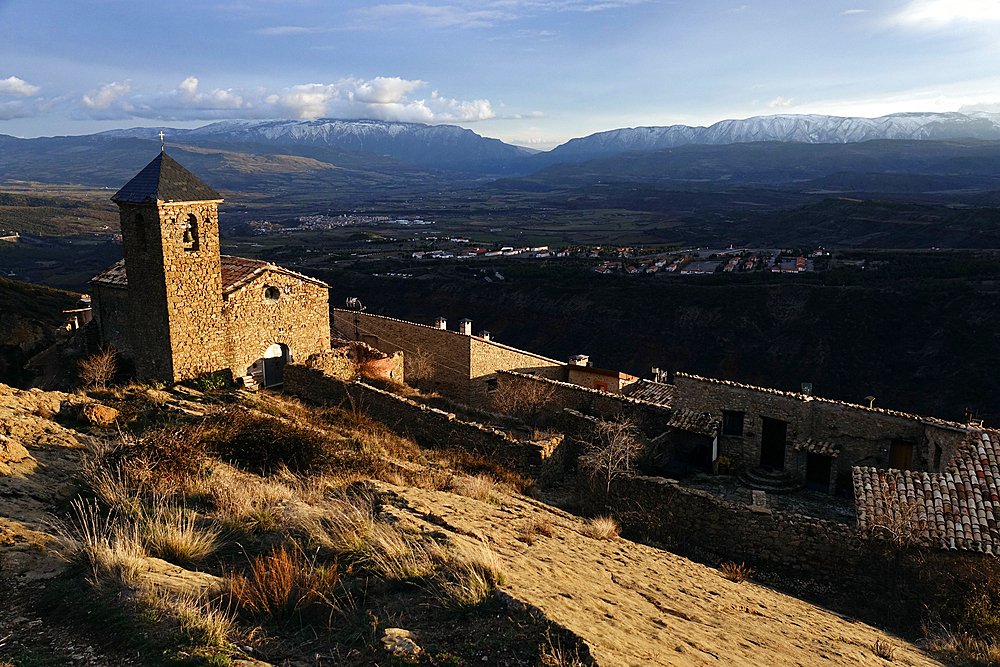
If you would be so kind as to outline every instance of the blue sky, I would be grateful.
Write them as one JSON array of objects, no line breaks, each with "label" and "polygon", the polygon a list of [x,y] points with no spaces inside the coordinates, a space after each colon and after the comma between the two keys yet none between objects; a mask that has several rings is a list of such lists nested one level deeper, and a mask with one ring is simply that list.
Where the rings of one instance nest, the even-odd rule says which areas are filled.
[{"label": "blue sky", "polygon": [[215,120],[246,118],[364,118],[457,124],[487,136],[543,149],[592,132],[643,125],[707,125],[723,119],[782,113],[876,116],[904,111],[1000,110],[1000,0],[770,0],[763,2],[632,0],[414,0],[379,4],[344,0],[208,0],[197,2],[127,0],[0,0],[0,133],[26,137],[88,133],[118,127],[153,126],[195,127]]}]

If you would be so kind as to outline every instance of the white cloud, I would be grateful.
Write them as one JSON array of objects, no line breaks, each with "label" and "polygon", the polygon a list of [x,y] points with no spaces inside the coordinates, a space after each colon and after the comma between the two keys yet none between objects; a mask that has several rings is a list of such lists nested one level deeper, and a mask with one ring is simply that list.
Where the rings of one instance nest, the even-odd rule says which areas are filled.
[{"label": "white cloud", "polygon": [[483,28],[546,13],[607,11],[647,3],[653,0],[607,0],[603,2],[595,2],[591,0],[496,0],[486,3],[469,0],[458,0],[448,5],[434,5],[410,3],[382,4],[354,10],[359,22],[353,27],[365,29],[377,29],[385,27],[386,23],[400,19],[410,19],[417,20],[431,27]]},{"label": "white cloud", "polygon": [[23,80],[14,76],[4,79],[0,79],[0,95],[5,96],[14,96],[31,97],[36,95],[41,91],[40,87],[29,84]]},{"label": "white cloud", "polygon": [[1000,102],[991,103],[977,102],[979,103],[964,104],[957,110],[961,113],[969,114],[978,112],[993,113],[1000,114]]},{"label": "white cloud", "polygon": [[910,0],[912,1],[893,17],[892,23],[913,27],[941,28],[954,23],[972,22],[977,23],[1000,21],[1000,0]]},{"label": "white cloud", "polygon": [[32,106],[20,101],[12,101],[10,102],[0,102],[0,120],[11,120],[17,118],[32,117],[36,112]]},{"label": "white cloud", "polygon": [[83,103],[91,109],[102,110],[108,109],[115,101],[127,95],[131,90],[131,80],[127,80],[123,82],[114,82],[105,85],[94,91],[82,97]]},{"label": "white cloud", "polygon": [[868,10],[862,9],[849,9],[842,12],[842,15],[848,15],[866,13],[868,12]]},{"label": "white cloud", "polygon": [[275,27],[260,29],[253,32],[256,34],[271,36],[278,36],[297,35],[318,32],[318,29],[314,28],[309,28],[298,26],[275,26]]},{"label": "white cloud", "polygon": [[90,117],[104,119],[145,118],[163,120],[203,120],[273,118],[311,119],[321,117],[354,118],[369,118],[378,120],[435,123],[446,122],[469,122],[497,117],[488,100],[461,101],[442,97],[434,90],[428,98],[413,100],[413,93],[426,85],[424,81],[403,79],[398,77],[378,77],[368,80],[350,78],[327,84],[318,83],[297,85],[277,91],[261,89],[244,90],[216,88],[208,92],[200,92],[197,78],[189,77],[172,90],[150,94],[130,94],[129,82],[110,84],[81,99]]},{"label": "white cloud", "polygon": [[772,100],[767,103],[767,106],[773,108],[786,108],[791,106],[794,98],[785,99],[779,96]]}]

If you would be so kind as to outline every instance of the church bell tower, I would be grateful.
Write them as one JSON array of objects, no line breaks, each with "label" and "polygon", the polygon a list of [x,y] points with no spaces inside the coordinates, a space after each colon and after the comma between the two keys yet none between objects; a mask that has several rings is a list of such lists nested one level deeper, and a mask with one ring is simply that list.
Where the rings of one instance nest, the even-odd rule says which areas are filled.
[{"label": "church bell tower", "polygon": [[218,220],[218,205],[224,198],[162,151],[159,155],[111,198],[119,206],[126,275],[130,346],[138,378],[175,382],[227,367]]}]

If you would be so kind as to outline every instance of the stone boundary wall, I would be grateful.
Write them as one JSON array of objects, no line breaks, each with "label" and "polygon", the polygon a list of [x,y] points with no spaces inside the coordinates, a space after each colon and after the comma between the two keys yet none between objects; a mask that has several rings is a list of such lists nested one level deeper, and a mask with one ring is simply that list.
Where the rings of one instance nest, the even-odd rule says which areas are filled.
[{"label": "stone boundary wall", "polygon": [[734,561],[778,566],[817,575],[852,575],[861,559],[860,540],[853,526],[796,514],[778,514],[769,509],[750,506],[716,497],[705,491],[683,487],[674,479],[636,476],[615,480],[612,484],[611,500],[606,499],[604,488],[594,489],[583,495],[591,500],[589,511],[595,513],[610,511],[626,533],[651,541],[698,547]]},{"label": "stone boundary wall", "polygon": [[459,448],[495,460],[520,473],[536,479],[558,474],[562,471],[549,469],[561,466],[563,461],[560,450],[561,438],[554,438],[536,442],[518,439],[505,432],[480,423],[459,421],[455,414],[424,405],[361,382],[345,383],[324,374],[322,370],[297,364],[287,364],[284,373],[284,391],[304,398],[355,407],[402,437],[411,438],[423,447],[446,449]]},{"label": "stone boundary wall", "polygon": [[514,371],[497,371],[497,391],[517,391],[522,385],[541,383],[552,389],[552,394],[548,401],[537,407],[540,413],[559,416],[567,409],[601,418],[610,418],[621,416],[634,418],[639,429],[652,437],[659,435],[668,429],[673,412],[670,407],[618,394],[613,394],[553,379],[525,374]]}]

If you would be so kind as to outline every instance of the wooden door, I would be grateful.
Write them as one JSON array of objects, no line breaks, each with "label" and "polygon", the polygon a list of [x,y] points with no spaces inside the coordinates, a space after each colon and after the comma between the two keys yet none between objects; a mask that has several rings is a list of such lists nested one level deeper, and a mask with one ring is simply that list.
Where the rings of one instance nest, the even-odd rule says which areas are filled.
[{"label": "wooden door", "polygon": [[785,470],[785,450],[786,444],[787,422],[775,419],[764,417],[762,432],[760,466],[776,470]]}]

